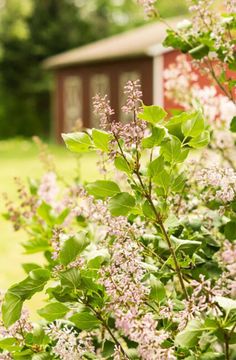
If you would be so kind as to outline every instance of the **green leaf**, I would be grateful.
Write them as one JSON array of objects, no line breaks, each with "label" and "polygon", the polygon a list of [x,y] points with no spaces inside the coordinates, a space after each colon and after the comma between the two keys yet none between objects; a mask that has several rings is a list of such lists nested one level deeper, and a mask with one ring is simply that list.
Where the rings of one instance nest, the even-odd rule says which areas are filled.
[{"label": "green leaf", "polygon": [[26,254],[32,254],[40,252],[44,252],[48,250],[50,250],[50,248],[48,240],[42,237],[36,237],[31,239],[25,243],[23,245]]},{"label": "green leaf", "polygon": [[215,300],[219,305],[221,307],[227,312],[225,313],[228,313],[233,310],[236,310],[236,300],[235,300],[228,298],[220,296],[216,296],[215,299]]},{"label": "green leaf", "polygon": [[22,264],[22,266],[25,272],[28,274],[33,270],[40,268],[41,268],[40,266],[34,263],[26,263]]},{"label": "green leaf", "polygon": [[76,326],[77,327],[82,330],[91,330],[100,326],[100,321],[92,314],[86,311],[83,311],[83,312],[73,315],[70,319]]},{"label": "green leaf", "polygon": [[114,349],[115,345],[114,342],[112,342],[108,340],[106,340],[103,347],[102,356],[107,359],[107,358],[111,358],[111,357],[114,353]]},{"label": "green leaf", "polygon": [[153,105],[149,106],[145,106],[144,104],[143,108],[143,112],[138,114],[138,118],[146,121],[155,125],[163,120],[164,120],[167,115],[167,112],[161,107]]},{"label": "green leaf", "polygon": [[91,149],[92,145],[92,141],[88,134],[83,132],[74,132],[76,133],[62,134],[62,137],[68,149],[73,152],[78,153],[88,152]]},{"label": "green leaf", "polygon": [[174,214],[170,214],[166,220],[165,220],[164,224],[165,226],[168,230],[171,229],[178,227],[180,225],[180,221],[178,219]]},{"label": "green leaf", "polygon": [[33,354],[32,350],[28,349],[25,350],[14,352],[14,360],[32,360]]},{"label": "green leaf", "polygon": [[188,349],[191,348],[193,348],[198,342],[198,340],[202,332],[201,323],[199,320],[191,320],[188,324],[186,328],[176,336],[175,340],[175,344]]},{"label": "green leaf", "polygon": [[74,268],[73,268],[63,272],[60,272],[59,276],[61,281],[61,283],[63,286],[67,286],[74,289],[79,288],[80,284],[80,273],[78,269]]},{"label": "green leaf", "polygon": [[236,239],[236,221],[231,221],[227,223],[226,224],[224,227],[224,232],[225,236],[228,240],[232,241]]},{"label": "green leaf", "polygon": [[167,47],[171,47],[179,50],[184,53],[185,53],[191,49],[191,48],[188,41],[185,41],[185,39],[175,31],[173,30],[167,29],[167,36],[164,41],[163,44],[163,46]]},{"label": "green leaf", "polygon": [[70,213],[70,209],[67,208],[65,209],[55,218],[54,222],[56,225],[60,225],[64,222],[66,218],[69,214]]},{"label": "green leaf", "polygon": [[98,149],[103,150],[101,151],[108,152],[109,150],[109,144],[111,140],[112,136],[108,133],[104,131],[96,129],[92,129],[92,136],[94,143]]},{"label": "green leaf", "polygon": [[201,111],[197,111],[189,115],[189,119],[186,121],[182,123],[182,131],[185,137],[196,137],[200,135],[204,130],[205,126],[204,121],[204,119]]},{"label": "green leaf", "polygon": [[76,259],[77,255],[81,253],[86,247],[88,244],[85,234],[80,233],[78,236],[69,238],[69,239],[65,241],[61,249],[60,254],[60,260],[62,264],[66,266],[67,265],[71,262]]},{"label": "green leaf", "polygon": [[166,132],[164,128],[160,127],[153,127],[152,130],[152,135],[146,138],[143,138],[142,143],[142,147],[145,148],[153,148],[154,146],[158,146],[160,145],[162,141],[165,136]]},{"label": "green leaf", "polygon": [[16,350],[20,350],[20,347],[15,345],[17,344],[17,340],[14,338],[5,338],[0,340],[0,349],[5,350],[11,351]]},{"label": "green leaf", "polygon": [[200,45],[190,50],[189,53],[194,59],[198,59],[199,60],[206,56],[207,54],[208,56],[209,51],[209,47],[203,44],[200,44]]},{"label": "green leaf", "polygon": [[167,194],[169,189],[171,180],[170,176],[165,169],[162,171],[157,175],[153,178],[154,183],[158,185],[164,189],[165,194]]},{"label": "green leaf", "polygon": [[234,116],[230,124],[230,128],[231,132],[236,132],[236,116]]},{"label": "green leaf", "polygon": [[113,217],[114,216],[125,216],[134,208],[135,204],[135,199],[129,193],[125,192],[121,192],[112,197],[109,201],[108,207]]},{"label": "green leaf", "polygon": [[37,311],[40,316],[51,322],[52,321],[63,318],[67,314],[70,309],[63,304],[59,302],[55,302],[47,305],[43,308]]},{"label": "green leaf", "polygon": [[48,270],[44,269],[35,269],[30,272],[28,277],[24,280],[17,284],[10,287],[9,292],[18,296],[23,300],[29,299],[37,292],[41,291],[50,277],[50,273]]},{"label": "green leaf", "polygon": [[50,277],[50,273],[47,269],[38,269],[32,270],[27,278],[19,283],[14,285],[10,287],[6,294],[4,298],[2,309],[3,319],[5,326],[9,326],[19,319],[23,303],[24,300],[29,299],[37,292],[42,291]]},{"label": "green leaf", "polygon": [[188,145],[196,149],[205,147],[210,141],[210,135],[209,131],[206,130],[201,133],[201,134],[196,137],[192,138],[188,143]]},{"label": "green leaf", "polygon": [[39,353],[35,354],[32,356],[32,360],[51,360],[55,359],[55,358],[51,356],[48,352],[42,352],[44,353]]},{"label": "green leaf", "polygon": [[130,167],[126,161],[122,156],[117,156],[114,161],[114,164],[117,169],[124,172],[128,174],[131,172],[131,168]]},{"label": "green leaf", "polygon": [[169,162],[178,161],[179,158],[181,154],[181,144],[180,140],[176,137],[175,136],[171,136],[170,138],[165,141],[161,144],[161,154],[164,156],[165,160]]},{"label": "green leaf", "polygon": [[202,245],[202,242],[194,240],[191,240],[179,239],[173,236],[171,236],[171,239],[174,244],[175,244],[176,248],[175,252],[176,251],[177,252],[181,250],[182,251],[186,254],[192,256],[197,249]]},{"label": "green leaf", "polygon": [[96,198],[102,199],[108,197],[114,196],[116,194],[120,192],[120,188],[119,187],[115,182],[111,181],[101,180],[97,180],[96,182],[90,183],[86,185],[86,189],[88,193]]},{"label": "green leaf", "polygon": [[51,214],[52,210],[52,207],[48,204],[43,201],[37,209],[37,213],[48,225],[52,225],[54,224],[54,220]]},{"label": "green leaf", "polygon": [[225,355],[226,354],[217,352],[213,352],[209,351],[211,352],[207,352],[201,355],[200,354],[199,360],[225,360]]},{"label": "green leaf", "polygon": [[189,113],[185,112],[181,112],[181,113],[172,117],[165,125],[168,130],[169,134],[171,134],[177,137],[182,140],[183,140],[184,137],[181,128],[183,123],[189,119]]},{"label": "green leaf", "polygon": [[183,189],[185,185],[186,181],[186,177],[184,173],[182,173],[178,175],[174,180],[171,185],[171,190],[174,192],[181,192]]},{"label": "green leaf", "polygon": [[150,204],[148,200],[146,200],[142,206],[142,210],[145,217],[152,219],[155,219],[156,217],[154,210]]},{"label": "green leaf", "polygon": [[182,148],[179,154],[176,158],[176,162],[179,163],[184,162],[187,157],[189,153],[189,148]]},{"label": "green leaf", "polygon": [[30,272],[29,274],[29,278],[35,281],[38,281],[38,286],[40,282],[41,283],[47,282],[50,278],[50,271],[46,269],[40,268],[39,269],[35,269]]},{"label": "green leaf", "polygon": [[20,297],[8,291],[5,296],[4,299],[2,307],[2,316],[4,324],[7,328],[16,322],[20,317],[23,304],[23,302]]},{"label": "green leaf", "polygon": [[150,299],[156,301],[161,302],[166,297],[166,293],[165,288],[162,282],[155,277],[156,276],[151,275],[150,278],[150,282],[151,290],[149,296]]},{"label": "green leaf", "polygon": [[152,177],[157,175],[164,170],[164,160],[163,156],[160,156],[148,164],[148,176]]}]

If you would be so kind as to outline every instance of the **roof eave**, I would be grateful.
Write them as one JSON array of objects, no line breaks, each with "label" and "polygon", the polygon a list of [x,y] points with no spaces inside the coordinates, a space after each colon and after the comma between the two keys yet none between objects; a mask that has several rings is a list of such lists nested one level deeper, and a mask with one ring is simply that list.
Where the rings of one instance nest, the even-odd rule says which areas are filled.
[{"label": "roof eave", "polygon": [[99,58],[82,60],[74,60],[65,62],[58,59],[58,56],[49,58],[42,63],[43,68],[47,70],[55,70],[63,68],[65,68],[73,66],[82,66],[86,64],[92,64],[103,63],[112,61],[116,60],[133,59],[141,57],[153,57],[153,55],[149,52],[149,48],[147,51],[143,52],[129,54],[125,54],[114,56],[107,57],[103,58]]}]

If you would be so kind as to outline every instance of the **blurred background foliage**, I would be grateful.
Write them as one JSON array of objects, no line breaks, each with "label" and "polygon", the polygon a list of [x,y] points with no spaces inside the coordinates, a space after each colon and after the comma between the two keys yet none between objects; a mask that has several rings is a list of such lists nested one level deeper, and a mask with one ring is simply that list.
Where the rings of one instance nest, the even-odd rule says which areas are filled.
[{"label": "blurred background foliage", "polygon": [[[50,124],[50,89],[52,85],[51,77],[42,67],[42,61],[49,56],[74,48],[142,24],[144,23],[143,10],[132,0],[0,0],[0,134],[0,138],[6,138],[16,136],[29,136],[36,134],[45,137],[49,136]],[[158,6],[160,12],[163,17],[178,15],[186,12],[185,0],[160,0]]]}]

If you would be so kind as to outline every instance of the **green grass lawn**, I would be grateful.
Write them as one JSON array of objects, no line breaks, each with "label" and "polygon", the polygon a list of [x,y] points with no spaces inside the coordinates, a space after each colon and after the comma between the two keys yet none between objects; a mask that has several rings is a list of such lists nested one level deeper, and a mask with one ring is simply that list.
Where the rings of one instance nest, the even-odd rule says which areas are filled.
[{"label": "green grass lawn", "polygon": [[[38,151],[37,147],[33,142],[24,140],[9,140],[5,141],[0,141],[0,194],[7,192],[12,199],[16,198],[15,184],[13,178],[16,176],[26,181],[28,177],[38,178],[43,174],[44,170],[38,158]],[[33,262],[32,256],[23,255],[23,250],[20,244],[24,241],[25,235],[22,231],[15,232],[10,224],[0,215],[0,289],[5,290],[12,284],[22,279],[25,275],[21,267],[21,262]],[[64,146],[49,145],[49,149],[54,156],[56,165],[58,170],[63,177],[68,180],[75,175],[78,162],[74,155],[67,150]],[[99,176],[96,168],[96,156],[92,154],[85,154],[80,160],[80,170],[81,180],[86,180],[90,181]],[[38,307],[40,297],[35,296],[30,302],[28,306],[32,309]],[[4,210],[4,203],[1,195],[0,208],[1,215]]]}]

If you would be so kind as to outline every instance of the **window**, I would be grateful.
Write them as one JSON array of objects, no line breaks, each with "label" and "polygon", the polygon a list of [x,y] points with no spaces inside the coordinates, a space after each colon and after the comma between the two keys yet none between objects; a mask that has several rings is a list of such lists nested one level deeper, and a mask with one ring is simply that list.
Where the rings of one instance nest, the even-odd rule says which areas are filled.
[{"label": "window", "polygon": [[82,121],[82,82],[80,77],[78,76],[68,76],[64,81],[64,131],[68,132],[72,130],[78,120]]},{"label": "window", "polygon": [[120,75],[119,82],[119,103],[120,115],[120,119],[124,122],[130,122],[128,121],[132,120],[133,116],[132,114],[126,114],[121,110],[122,106],[126,103],[126,96],[124,93],[124,87],[129,80],[134,81],[140,79],[141,79],[141,74],[137,71],[132,71],[128,72],[125,72]]},{"label": "window", "polygon": [[102,96],[106,95],[110,96],[110,85],[109,76],[101,73],[102,74],[96,74],[91,76],[90,83],[90,93],[91,99],[90,104],[90,112],[91,126],[94,127],[99,127],[99,120],[97,116],[93,113],[92,99],[96,94],[100,94]]}]

